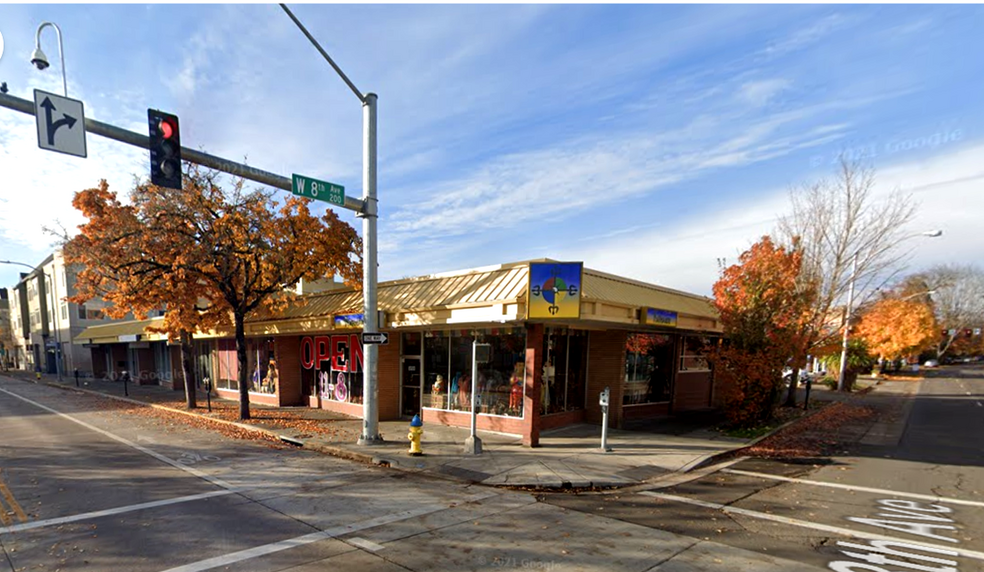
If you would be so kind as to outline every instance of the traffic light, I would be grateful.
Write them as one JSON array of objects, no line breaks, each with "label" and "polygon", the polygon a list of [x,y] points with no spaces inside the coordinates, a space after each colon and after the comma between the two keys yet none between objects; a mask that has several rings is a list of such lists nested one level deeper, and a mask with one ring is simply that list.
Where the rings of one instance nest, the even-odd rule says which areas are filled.
[{"label": "traffic light", "polygon": [[153,109],[148,109],[150,164],[152,184],[159,186],[176,189],[182,189],[181,154],[180,135],[178,117],[174,115]]}]

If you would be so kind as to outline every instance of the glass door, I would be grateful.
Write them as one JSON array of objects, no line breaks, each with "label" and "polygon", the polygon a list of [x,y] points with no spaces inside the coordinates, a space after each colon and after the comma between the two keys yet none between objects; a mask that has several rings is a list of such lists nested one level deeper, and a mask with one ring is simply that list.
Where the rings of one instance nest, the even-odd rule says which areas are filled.
[{"label": "glass door", "polygon": [[401,415],[405,417],[411,417],[421,412],[421,361],[419,357],[405,357],[401,359]]}]

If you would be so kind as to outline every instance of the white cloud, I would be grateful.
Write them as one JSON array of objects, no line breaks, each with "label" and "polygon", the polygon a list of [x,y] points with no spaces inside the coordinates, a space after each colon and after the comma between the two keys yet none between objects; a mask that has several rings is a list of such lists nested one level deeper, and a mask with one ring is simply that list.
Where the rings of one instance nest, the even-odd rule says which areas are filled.
[{"label": "white cloud", "polygon": [[740,98],[753,107],[762,107],[768,104],[775,97],[792,86],[792,81],[785,79],[775,78],[773,79],[763,80],[748,82],[740,86],[738,94]]},{"label": "white cloud", "polygon": [[[634,230],[631,240],[619,235],[594,237],[589,248],[580,243],[550,255],[561,259],[582,260],[590,267],[691,292],[708,295],[718,275],[717,258],[726,257],[729,264],[736,262],[738,255],[764,234],[772,233],[779,215],[789,211],[788,189],[774,189],[753,197],[747,197],[711,215],[688,219],[653,229]],[[946,149],[935,155],[884,167],[876,172],[877,180],[873,200],[886,200],[895,188],[910,192],[920,205],[910,227],[913,233],[943,228],[944,236],[933,239],[913,239],[902,246],[912,252],[909,272],[941,263],[979,263],[984,257],[979,231],[984,204],[984,144],[975,144],[959,149]]]}]

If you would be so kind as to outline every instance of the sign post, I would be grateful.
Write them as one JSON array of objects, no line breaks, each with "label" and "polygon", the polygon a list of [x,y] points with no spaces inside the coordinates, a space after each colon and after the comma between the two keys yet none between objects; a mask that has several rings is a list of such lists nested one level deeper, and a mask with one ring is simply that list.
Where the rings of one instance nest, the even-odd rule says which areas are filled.
[{"label": "sign post", "polygon": [[471,417],[470,436],[465,440],[464,454],[479,455],[482,453],[482,441],[477,435],[477,414],[478,398],[477,394],[478,386],[478,362],[487,363],[491,357],[491,345],[486,343],[479,343],[476,338],[473,342],[472,363],[471,386]]}]

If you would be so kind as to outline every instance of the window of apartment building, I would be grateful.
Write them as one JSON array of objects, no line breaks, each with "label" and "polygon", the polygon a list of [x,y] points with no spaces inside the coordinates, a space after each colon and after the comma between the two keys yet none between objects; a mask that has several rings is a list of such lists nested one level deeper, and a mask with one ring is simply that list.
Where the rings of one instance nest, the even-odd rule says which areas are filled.
[{"label": "window of apartment building", "polygon": [[63,320],[68,320],[68,305],[64,303],[62,303],[60,308],[61,318]]},{"label": "window of apartment building", "polygon": [[77,315],[79,319],[86,319],[86,308],[85,304],[81,304],[77,306]]}]

